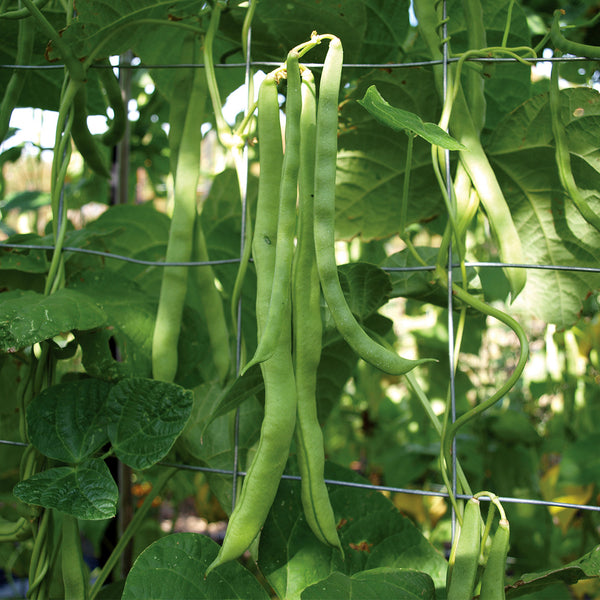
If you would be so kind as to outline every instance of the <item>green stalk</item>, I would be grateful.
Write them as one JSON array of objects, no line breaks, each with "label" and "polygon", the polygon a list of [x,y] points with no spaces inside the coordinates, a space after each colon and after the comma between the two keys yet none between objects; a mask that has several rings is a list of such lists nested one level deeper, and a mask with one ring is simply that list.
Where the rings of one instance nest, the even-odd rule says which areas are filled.
[{"label": "green stalk", "polygon": [[173,467],[168,469],[159,476],[151,491],[145,499],[141,506],[136,512],[128,526],[101,570],[89,593],[89,600],[93,600],[97,596],[108,576],[116,566],[122,553],[133,536],[138,530],[145,520],[154,500],[162,491],[168,482],[177,472],[177,468]]}]

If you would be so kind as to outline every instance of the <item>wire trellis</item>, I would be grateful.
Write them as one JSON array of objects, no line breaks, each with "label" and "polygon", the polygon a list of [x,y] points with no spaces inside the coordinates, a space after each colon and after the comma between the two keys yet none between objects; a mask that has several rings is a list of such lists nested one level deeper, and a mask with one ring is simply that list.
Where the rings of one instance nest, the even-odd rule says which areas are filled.
[{"label": "wire trellis", "polygon": [[[239,258],[204,261],[174,262],[142,260],[127,256],[78,247],[63,246],[62,253],[78,253],[98,256],[103,258],[159,268],[168,266],[197,267],[240,263],[243,257],[245,224],[243,221]],[[344,67],[364,69],[405,69],[443,65],[445,82],[447,75],[447,67],[461,59],[448,56],[447,47],[445,42],[443,59],[400,63],[344,63]],[[600,274],[600,268],[571,265],[535,264],[521,264],[478,261],[464,262],[465,267],[492,268],[513,268],[595,273]],[[447,498],[450,494],[441,486],[437,489],[426,490],[326,479],[326,484],[386,492]],[[238,441],[236,433],[234,448],[234,463],[231,469],[218,469],[180,463],[161,462],[160,465],[184,470],[232,476],[233,503],[235,503],[237,478],[247,473],[238,469]],[[469,61],[491,63],[506,63],[527,62],[532,64],[548,62],[591,62],[595,60],[584,57],[567,55],[560,57],[516,58],[508,57],[471,57]],[[585,504],[551,501],[533,498],[499,497],[500,502],[525,504],[587,511],[600,512],[600,506]],[[245,63],[217,63],[215,69],[244,69],[247,90],[253,69],[263,67],[278,67],[282,63],[276,62],[251,60],[251,32],[250,28]],[[129,61],[118,65],[94,68],[114,68],[118,70],[196,68],[204,68],[204,64],[145,64],[141,62]],[[25,244],[0,242],[0,248],[40,251],[54,251],[54,245]],[[59,70],[64,68],[63,64],[55,63],[50,65],[20,65],[0,64],[0,69]],[[448,353],[450,358],[449,363],[453,365],[454,341],[452,331],[452,293],[448,294],[449,330]],[[387,272],[408,272],[433,271],[436,267],[432,265],[425,266],[383,267]],[[241,340],[241,305],[238,309],[238,334],[236,342],[237,352],[236,361],[239,369]],[[450,251],[447,269],[450,291],[454,269],[462,265],[453,262]],[[453,407],[455,403],[454,372],[450,367],[450,399]],[[26,448],[26,443],[0,439],[0,444]],[[246,214],[245,205],[247,196],[242,192],[242,215]],[[299,476],[284,474],[281,479],[299,480]],[[322,68],[322,63],[303,63],[309,67]],[[249,165],[247,151],[245,157],[246,178]],[[455,494],[457,498],[469,498],[465,495]],[[239,426],[239,418],[236,418],[236,432]],[[453,408],[452,415],[454,420],[456,414]]]}]

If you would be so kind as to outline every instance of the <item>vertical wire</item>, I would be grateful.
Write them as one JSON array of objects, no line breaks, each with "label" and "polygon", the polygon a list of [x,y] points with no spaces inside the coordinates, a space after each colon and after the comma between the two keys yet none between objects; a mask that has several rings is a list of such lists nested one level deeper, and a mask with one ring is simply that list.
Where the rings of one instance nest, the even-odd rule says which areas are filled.
[{"label": "vertical wire", "polygon": [[[116,164],[111,176],[118,179],[112,184],[115,188],[115,204],[128,204],[130,142],[131,132],[130,123],[128,115],[125,122],[125,131],[116,148]],[[133,517],[133,497],[131,488],[132,480],[132,469],[120,460],[117,463],[117,474],[120,493],[119,498],[119,511],[117,515],[117,527],[118,539],[122,538]],[[119,57],[118,79],[127,115],[128,109],[128,104],[131,94],[132,71],[127,68],[123,69],[122,66],[130,66],[133,51],[129,50]],[[126,546],[120,558],[119,564],[120,574],[122,578],[126,577],[133,563],[133,544],[131,540]]]},{"label": "vertical wire", "polygon": [[[448,315],[447,317],[448,339],[449,377],[451,421],[456,421],[456,409],[454,359],[454,333],[453,310],[453,297],[452,293],[453,273],[452,269],[453,257],[451,235],[448,250],[447,285],[448,289],[447,304]],[[445,105],[448,90],[448,59],[449,61],[447,26],[447,0],[442,0],[442,28],[443,50],[443,101]],[[444,149],[446,173],[445,171],[447,194],[450,199],[453,195],[449,149]],[[456,439],[452,440],[452,494],[456,497],[457,489],[456,462]],[[452,507],[452,539],[454,539],[456,528],[456,513]]]},{"label": "vertical wire", "polygon": [[[246,139],[243,147],[242,162],[244,169],[243,183],[240,187],[241,203],[241,229],[240,252],[240,260],[244,259],[245,244],[251,242],[245,238],[247,226],[248,174],[249,170],[248,157],[248,143]],[[238,406],[235,413],[234,430],[233,473],[232,484],[232,512],[235,507],[237,496],[237,478],[239,462],[239,445],[240,411]],[[244,83],[247,91],[245,113],[249,110],[252,101],[249,96],[251,85],[251,41],[252,29],[250,23],[246,39],[245,66],[245,78]],[[237,309],[236,359],[236,373],[240,372],[242,336],[241,330],[242,320],[242,294],[240,294]],[[249,0],[247,11],[251,10],[252,0]]]}]

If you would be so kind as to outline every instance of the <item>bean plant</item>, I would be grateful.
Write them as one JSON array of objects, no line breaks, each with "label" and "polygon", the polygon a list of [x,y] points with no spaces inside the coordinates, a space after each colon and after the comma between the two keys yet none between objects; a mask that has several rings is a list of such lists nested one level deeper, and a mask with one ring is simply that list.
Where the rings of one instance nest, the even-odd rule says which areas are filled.
[{"label": "bean plant", "polygon": [[[16,598],[397,598],[464,599],[597,597],[600,572],[597,505],[600,246],[600,185],[597,9],[592,1],[564,4],[509,0],[195,1],[6,0],[0,3],[2,101],[0,107],[0,323],[1,441],[0,556],[5,577]],[[15,118],[24,107],[56,114],[53,147],[19,143]],[[198,516],[226,523],[223,536],[156,527],[192,496]],[[35,164],[48,174],[24,187],[22,173]],[[239,115],[229,118],[224,100],[237,89]],[[102,131],[92,128],[92,116],[102,117]],[[145,490],[134,507],[132,491]]]}]

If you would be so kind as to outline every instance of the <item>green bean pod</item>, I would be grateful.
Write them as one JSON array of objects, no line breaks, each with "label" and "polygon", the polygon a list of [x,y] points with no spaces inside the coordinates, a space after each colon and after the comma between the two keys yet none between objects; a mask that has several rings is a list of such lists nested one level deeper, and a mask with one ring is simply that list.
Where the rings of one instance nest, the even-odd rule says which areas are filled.
[{"label": "green bean pod", "polygon": [[89,578],[89,574],[83,559],[80,539],[78,522],[76,517],[64,514],[62,524],[62,538],[61,551],[62,557],[61,564],[64,589],[64,596],[65,600],[81,600],[88,597]]},{"label": "green bean pod", "polygon": [[[12,73],[4,92],[0,106],[0,142],[2,142],[6,136],[8,129],[12,112],[16,106],[27,76],[27,71],[23,69],[15,69]],[[35,23],[33,18],[28,17],[21,20],[18,25],[18,44],[16,56],[16,65],[26,65],[30,63],[35,35]]]},{"label": "green bean pod", "polygon": [[590,206],[578,187],[572,172],[571,160],[565,128],[560,118],[561,108],[558,69],[558,63],[552,64],[549,98],[549,103],[551,114],[552,129],[555,142],[555,158],[561,183],[563,188],[585,220],[600,232],[600,216]]},{"label": "green bean pod", "polygon": [[[0,13],[0,19],[7,20],[20,20],[25,19],[31,15],[30,10],[26,7],[21,8]],[[33,5],[40,11],[47,3],[48,5],[49,0],[33,0]]]},{"label": "green bean pod", "polygon": [[[202,311],[205,317],[210,342],[212,359],[216,372],[215,380],[224,381],[230,371],[231,363],[229,331],[226,320],[222,297],[215,284],[215,274],[211,265],[205,265],[194,268],[192,276],[196,284],[202,305]],[[195,261],[204,262],[209,260],[209,256],[201,218],[197,216],[195,225],[193,257]]]},{"label": "green bean pod", "polygon": [[85,84],[81,84],[73,99],[72,109],[73,113],[73,119],[71,133],[74,143],[88,166],[97,174],[106,178],[110,178],[110,173],[107,161],[103,155],[97,142],[93,135],[89,131],[87,123],[87,97]]},{"label": "green bean pod", "polygon": [[447,600],[472,600],[478,567],[481,536],[481,524],[480,503],[478,499],[472,497],[467,502],[464,510],[462,527],[454,542],[451,553],[448,573]]},{"label": "green bean pod", "polygon": [[343,57],[343,48],[340,40],[334,37],[330,42],[324,65],[320,84],[317,117],[314,198],[314,231],[317,266],[323,294],[337,328],[346,341],[359,356],[374,366],[387,373],[396,375],[405,374],[424,360],[415,361],[406,359],[380,345],[369,337],[361,327],[352,313],[346,301],[340,284],[335,257],[334,221],[335,215],[335,188],[337,145],[337,109]]},{"label": "green bean pod", "polygon": [[318,419],[316,400],[317,372],[321,356],[322,324],[320,309],[320,288],[315,256],[313,218],[313,201],[315,158],[316,108],[316,91],[312,74],[307,69],[303,74],[299,182],[298,225],[297,244],[294,256],[292,279],[292,300],[293,352],[297,399],[297,417],[296,432],[298,463],[301,477],[301,496],[305,517],[312,531],[321,542],[342,549],[337,530],[335,518],[324,479],[324,459],[323,436]]},{"label": "green bean pod", "polygon": [[0,542],[11,542],[20,541],[32,536],[31,525],[27,519],[23,517],[18,517],[16,521],[10,521],[0,517]]},{"label": "green bean pod", "polygon": [[[258,448],[246,475],[241,494],[230,518],[223,544],[216,558],[207,569],[206,576],[219,565],[239,557],[250,545],[259,534],[274,500],[287,459],[296,421],[296,397],[291,349],[291,310],[289,302],[283,315],[282,326],[272,357],[260,364],[265,386],[265,407]],[[276,245],[278,221],[279,183],[281,177],[282,153],[276,79],[268,75],[260,87],[258,102],[258,130],[260,161],[260,173],[254,238],[252,244],[254,261],[257,277],[257,290],[256,311],[259,334],[264,330],[268,317],[272,288],[276,271]]]},{"label": "green bean pod", "polygon": [[[510,211],[496,177],[481,143],[480,134],[471,114],[463,89],[459,86],[453,106],[449,125],[450,133],[467,149],[459,152],[460,161],[470,178],[486,213],[503,262],[511,264],[523,264],[522,245]],[[439,18],[435,8],[436,3],[426,0],[414,0],[414,7],[420,33],[428,47],[433,60],[443,59],[438,32]],[[508,268],[503,269],[510,284],[512,300],[518,295],[526,284],[526,269]],[[438,92],[442,93],[442,69],[434,67],[437,82]]]},{"label": "green bean pod", "polygon": [[127,113],[123,97],[121,88],[108,59],[102,60],[102,68],[98,69],[99,78],[105,93],[108,106],[112,108],[114,114],[107,130],[100,137],[101,142],[105,145],[111,147],[116,145],[122,138],[125,132],[127,121]]},{"label": "green bean pod", "polygon": [[[174,194],[175,198],[166,254],[166,262],[189,262],[192,257],[195,221],[197,217],[196,196],[200,165],[202,110],[198,107],[204,107],[206,95],[206,80],[202,69],[194,69],[192,88],[187,103],[185,114],[178,114],[179,118],[183,118],[183,125],[177,151]],[[160,380],[172,382],[176,375],[178,364],[178,344],[188,279],[188,267],[184,266],[164,267],[152,345],[152,359],[153,377]]]},{"label": "green bean pod", "polygon": [[506,561],[510,544],[510,527],[507,519],[500,519],[498,526],[493,538],[490,551],[481,580],[480,600],[505,600],[505,589],[504,585],[505,581]]},{"label": "green bean pod", "polygon": [[[471,65],[466,74],[465,85],[465,90],[466,94],[469,99],[469,107],[474,125],[478,131],[482,130],[485,124],[486,114],[486,103],[484,91],[484,77]],[[465,21],[468,25],[467,29],[468,45],[468,50],[478,50],[487,47],[486,33],[482,5],[480,0],[462,0],[463,9]]]},{"label": "green bean pod", "polygon": [[[502,261],[511,264],[523,264],[523,258],[521,241],[516,228],[502,190],[481,143],[480,138],[472,122],[464,95],[459,91],[455,103],[450,124],[450,130],[457,140],[465,146],[467,150],[459,151],[460,161],[469,175],[486,213],[499,250]],[[524,289],[526,281],[526,269],[506,267],[504,271],[510,284],[512,300]]]},{"label": "green bean pod", "polygon": [[258,346],[253,357],[242,370],[242,375],[253,365],[268,359],[273,353],[276,347],[281,329],[290,304],[290,292],[291,270],[293,260],[299,162],[301,101],[301,79],[299,67],[299,54],[295,51],[290,51],[286,60],[287,80],[285,151],[279,196],[279,212],[277,228],[276,255],[275,270],[267,320],[263,331],[259,337]]}]

